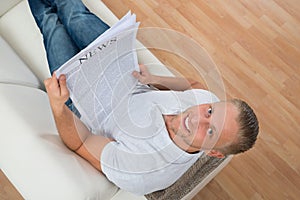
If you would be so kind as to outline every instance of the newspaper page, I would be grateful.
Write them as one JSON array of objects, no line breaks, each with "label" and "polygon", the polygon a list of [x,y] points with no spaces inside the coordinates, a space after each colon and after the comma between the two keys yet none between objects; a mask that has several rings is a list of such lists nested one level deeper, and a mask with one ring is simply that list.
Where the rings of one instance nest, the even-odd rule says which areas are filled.
[{"label": "newspaper page", "polygon": [[81,119],[92,132],[97,133],[101,128],[102,123],[112,114],[114,108],[123,101],[127,100],[137,84],[137,80],[131,75],[134,70],[139,71],[137,57],[135,49],[136,35],[139,23],[136,22],[136,17],[129,12],[120,21],[105,32],[83,50],[76,55],[59,68],[56,72],[57,77],[64,73],[67,78],[67,86],[70,92],[70,97],[81,115]]}]

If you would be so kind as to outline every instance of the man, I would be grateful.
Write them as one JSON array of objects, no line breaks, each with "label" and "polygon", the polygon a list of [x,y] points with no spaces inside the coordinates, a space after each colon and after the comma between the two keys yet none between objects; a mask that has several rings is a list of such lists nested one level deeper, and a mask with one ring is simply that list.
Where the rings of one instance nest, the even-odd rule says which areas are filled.
[{"label": "man", "polygon": [[[211,156],[221,157],[246,151],[254,145],[258,132],[258,122],[252,109],[244,102],[240,100],[232,100],[228,102],[220,102],[216,96],[208,91],[204,90],[200,83],[182,78],[154,76],[149,73],[146,66],[140,64],[140,72],[135,72],[131,74],[143,84],[143,90],[136,89],[128,103],[127,111],[123,113],[116,111],[116,115],[105,116],[101,134],[93,134],[76,115],[76,111],[69,100],[69,92],[66,86],[66,76],[56,77],[55,70],[75,54],[85,47],[108,28],[106,24],[87,10],[80,0],[29,0],[31,10],[44,38],[44,43],[52,77],[44,81],[55,121],[60,137],[67,147],[85,159],[98,170],[103,172],[109,179],[121,188],[140,195],[147,194],[167,187],[174,183],[204,152]],[[169,91],[162,91],[154,90],[147,85],[152,85],[159,89],[169,89]]]}]

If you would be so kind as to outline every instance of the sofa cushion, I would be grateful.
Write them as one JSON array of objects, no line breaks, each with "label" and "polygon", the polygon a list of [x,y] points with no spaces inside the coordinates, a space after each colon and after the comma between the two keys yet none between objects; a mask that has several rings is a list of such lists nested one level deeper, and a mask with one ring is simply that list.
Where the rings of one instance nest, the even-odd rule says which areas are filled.
[{"label": "sofa cushion", "polygon": [[0,54],[0,58],[1,62],[0,69],[0,82],[3,83],[13,83],[28,86],[39,88],[41,87],[39,80],[37,78],[26,65],[16,54],[12,48],[7,44],[5,40],[0,36],[0,47],[1,45]]},{"label": "sofa cushion", "polygon": [[42,81],[47,78],[50,74],[46,60],[46,56],[42,41],[42,36],[39,31],[35,23],[30,11],[29,6],[27,1],[21,1],[2,16],[0,20],[0,33],[1,35],[30,68],[34,72],[38,78]]},{"label": "sofa cushion", "polygon": [[70,199],[74,200],[91,199],[110,199],[119,189],[108,181],[101,173],[94,169],[91,165],[71,151],[63,144],[59,137],[52,117],[47,95],[41,90],[33,88],[16,85],[4,84],[0,84],[0,118],[1,124],[0,139],[0,167],[6,175],[25,199]]},{"label": "sofa cushion", "polygon": [[0,8],[0,16],[1,16],[7,12],[13,7],[21,1],[22,0],[2,0]]}]

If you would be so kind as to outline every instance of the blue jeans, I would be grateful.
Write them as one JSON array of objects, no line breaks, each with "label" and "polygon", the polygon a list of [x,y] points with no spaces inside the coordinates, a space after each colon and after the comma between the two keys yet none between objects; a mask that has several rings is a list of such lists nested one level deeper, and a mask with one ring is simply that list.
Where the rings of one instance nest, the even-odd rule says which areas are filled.
[{"label": "blue jeans", "polygon": [[[109,26],[88,10],[80,0],[28,0],[30,8],[38,27],[43,36],[44,46],[47,54],[47,58],[51,74],[72,57],[89,44],[105,31],[109,28]],[[76,114],[79,115],[78,111],[72,104],[70,98],[66,103],[69,108]]]}]

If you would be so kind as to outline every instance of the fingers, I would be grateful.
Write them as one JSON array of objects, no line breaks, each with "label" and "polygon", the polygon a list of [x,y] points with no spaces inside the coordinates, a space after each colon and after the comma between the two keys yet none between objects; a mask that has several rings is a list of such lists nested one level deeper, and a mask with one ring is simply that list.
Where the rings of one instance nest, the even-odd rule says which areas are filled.
[{"label": "fingers", "polygon": [[142,75],[146,73],[147,71],[147,67],[143,64],[139,64],[140,72],[136,71],[135,70],[132,74],[136,79],[140,79]]},{"label": "fingers", "polygon": [[142,73],[146,71],[147,71],[147,67],[143,64],[139,64],[140,69],[141,73]]},{"label": "fingers", "polygon": [[47,92],[49,92],[57,90],[59,86],[56,76],[55,72],[51,75],[53,76],[49,78],[44,81],[44,82]]},{"label": "fingers", "polygon": [[46,90],[49,85],[51,81],[51,78],[48,78],[44,80],[44,84],[46,88]]},{"label": "fingers", "polygon": [[139,79],[140,75],[141,74],[137,71],[133,71],[132,74],[136,79]]},{"label": "fingers", "polygon": [[140,72],[136,71],[135,71],[131,74],[137,79],[138,79],[139,82],[143,84],[150,84],[152,80],[152,76],[149,72],[146,66],[142,64],[139,65],[140,68]]},{"label": "fingers", "polygon": [[51,81],[51,78],[46,79],[44,80],[44,84],[46,88],[47,89]]},{"label": "fingers", "polygon": [[49,78],[44,81],[44,82],[48,95],[53,98],[60,98],[65,99],[69,97],[69,91],[67,87],[66,81],[66,77],[65,75],[61,75],[57,80],[56,75],[57,74],[53,73],[52,77]]}]

